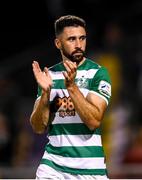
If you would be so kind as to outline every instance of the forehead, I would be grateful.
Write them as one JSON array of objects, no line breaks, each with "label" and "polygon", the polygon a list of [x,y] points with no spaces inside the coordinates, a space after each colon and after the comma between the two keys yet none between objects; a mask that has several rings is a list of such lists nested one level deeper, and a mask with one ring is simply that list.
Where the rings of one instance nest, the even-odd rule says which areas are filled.
[{"label": "forehead", "polygon": [[70,27],[65,27],[62,33],[63,36],[68,36],[66,37],[73,36],[79,36],[86,35],[86,32],[84,28],[80,26],[75,27],[73,26],[68,26]]}]

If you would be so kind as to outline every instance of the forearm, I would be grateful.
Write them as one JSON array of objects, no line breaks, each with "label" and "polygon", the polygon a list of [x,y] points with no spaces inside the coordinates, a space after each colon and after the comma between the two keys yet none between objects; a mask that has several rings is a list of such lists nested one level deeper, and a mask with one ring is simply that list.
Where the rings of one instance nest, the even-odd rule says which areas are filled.
[{"label": "forearm", "polygon": [[72,100],[76,110],[83,122],[87,125],[89,129],[94,130],[94,129],[99,127],[100,126],[101,118],[102,120],[102,115],[98,108],[94,105],[87,101],[86,99],[80,91],[78,87],[74,84],[74,85],[68,88],[67,87],[70,96]]},{"label": "forearm", "polygon": [[34,131],[39,134],[44,133],[45,130],[47,126],[49,118],[49,93],[43,92],[40,98],[36,104],[30,118],[31,124]]}]

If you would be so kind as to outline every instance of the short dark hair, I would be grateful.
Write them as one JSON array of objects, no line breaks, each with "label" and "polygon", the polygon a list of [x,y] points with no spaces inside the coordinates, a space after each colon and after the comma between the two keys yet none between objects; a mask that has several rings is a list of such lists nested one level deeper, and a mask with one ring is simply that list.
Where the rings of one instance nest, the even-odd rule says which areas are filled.
[{"label": "short dark hair", "polygon": [[56,20],[54,25],[55,29],[55,35],[58,36],[61,32],[62,34],[62,32],[64,28],[69,26],[73,26],[75,27],[80,26],[84,28],[86,28],[86,24],[85,20],[79,17],[72,15],[65,15],[67,16],[62,16],[58,19]]}]

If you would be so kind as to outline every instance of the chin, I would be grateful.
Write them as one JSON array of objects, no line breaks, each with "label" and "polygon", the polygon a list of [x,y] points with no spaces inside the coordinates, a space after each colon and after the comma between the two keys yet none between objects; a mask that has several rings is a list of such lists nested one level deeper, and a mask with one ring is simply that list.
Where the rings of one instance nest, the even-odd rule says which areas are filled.
[{"label": "chin", "polygon": [[73,59],[74,62],[78,63],[82,61],[84,57],[85,56],[77,55],[79,56],[74,56]]}]

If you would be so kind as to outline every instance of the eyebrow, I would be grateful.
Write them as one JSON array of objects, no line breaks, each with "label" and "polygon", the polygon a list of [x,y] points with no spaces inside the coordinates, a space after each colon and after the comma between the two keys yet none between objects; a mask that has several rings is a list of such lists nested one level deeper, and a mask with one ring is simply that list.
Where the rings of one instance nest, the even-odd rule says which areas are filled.
[{"label": "eyebrow", "polygon": [[[74,39],[78,37],[75,36],[70,36],[67,38],[68,40],[73,38]],[[81,37],[86,38],[86,35],[82,35],[78,38],[83,38]]]}]

